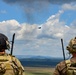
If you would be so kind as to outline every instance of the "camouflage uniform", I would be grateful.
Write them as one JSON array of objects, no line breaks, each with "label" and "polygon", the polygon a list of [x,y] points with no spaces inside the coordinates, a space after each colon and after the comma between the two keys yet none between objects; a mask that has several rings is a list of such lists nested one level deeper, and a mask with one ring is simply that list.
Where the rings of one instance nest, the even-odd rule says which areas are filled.
[{"label": "camouflage uniform", "polygon": [[[67,67],[68,66],[67,64],[66,61],[68,61],[68,60],[62,61],[62,62],[60,62],[59,64],[58,63],[56,67],[53,75],[69,75],[70,74],[70,75],[76,75],[76,74],[71,73],[71,74],[69,73],[69,74],[67,74],[68,73],[68,68]],[[69,60],[71,64],[76,64],[76,37],[70,40],[70,42],[69,43],[68,46],[66,48],[69,51],[70,54],[72,54],[73,57],[70,59]],[[71,67],[71,65],[69,65],[69,67]],[[76,67],[76,66],[75,67]],[[75,69],[76,70],[76,69]],[[72,71],[73,72],[73,71]],[[76,71],[75,72],[76,72]]]},{"label": "camouflage uniform", "polygon": [[[8,65],[10,66],[6,65],[6,68],[4,64],[3,63],[3,69],[5,69],[4,74],[1,70],[0,75],[26,75],[24,73],[24,69],[19,60],[15,57],[5,53],[6,54],[0,54],[0,65],[2,64],[1,63],[5,62],[5,61],[9,63],[13,63],[13,65],[11,64],[13,66]],[[0,67],[2,68],[2,66],[1,66]]]},{"label": "camouflage uniform", "polygon": [[[66,65],[64,61],[60,62],[59,65],[58,63],[56,67],[53,75],[66,75]],[[76,63],[76,57],[70,59],[71,63]]]},{"label": "camouflage uniform", "polygon": [[7,37],[3,34],[0,33],[0,75],[26,75],[24,73],[24,69],[19,60],[15,57],[11,55],[6,53],[5,51],[6,49],[10,49],[10,44]]}]

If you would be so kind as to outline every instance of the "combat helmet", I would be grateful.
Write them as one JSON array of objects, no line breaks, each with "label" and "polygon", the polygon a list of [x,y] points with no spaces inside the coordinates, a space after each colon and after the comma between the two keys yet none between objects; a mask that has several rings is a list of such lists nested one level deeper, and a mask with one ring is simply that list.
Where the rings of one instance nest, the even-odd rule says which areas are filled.
[{"label": "combat helmet", "polygon": [[65,48],[71,53],[76,53],[76,37],[72,39],[71,39],[68,46]]},{"label": "combat helmet", "polygon": [[10,49],[10,46],[7,36],[3,35],[5,34],[0,33],[0,51],[3,49]]}]

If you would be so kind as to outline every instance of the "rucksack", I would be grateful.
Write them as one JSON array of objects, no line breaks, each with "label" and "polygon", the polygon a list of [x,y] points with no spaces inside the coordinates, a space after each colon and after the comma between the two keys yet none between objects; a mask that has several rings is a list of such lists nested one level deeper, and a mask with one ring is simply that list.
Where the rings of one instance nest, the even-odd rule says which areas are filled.
[{"label": "rucksack", "polygon": [[6,56],[0,56],[0,75],[18,75],[18,71],[17,67],[12,61],[12,57],[8,55]]},{"label": "rucksack", "polygon": [[68,74],[66,75],[76,75],[76,63],[73,63],[69,60],[64,61],[66,62],[67,69],[66,73]]}]

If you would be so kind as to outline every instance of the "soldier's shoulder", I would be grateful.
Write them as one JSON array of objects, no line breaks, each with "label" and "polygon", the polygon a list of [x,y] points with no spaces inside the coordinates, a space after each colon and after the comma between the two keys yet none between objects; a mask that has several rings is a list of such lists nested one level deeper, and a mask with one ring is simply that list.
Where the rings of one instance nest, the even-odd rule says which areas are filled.
[{"label": "soldier's shoulder", "polygon": [[62,67],[65,67],[65,61],[62,61],[56,65],[56,68],[60,70],[64,68]]},{"label": "soldier's shoulder", "polygon": [[61,66],[65,64],[65,61],[62,61],[58,63],[57,66]]}]

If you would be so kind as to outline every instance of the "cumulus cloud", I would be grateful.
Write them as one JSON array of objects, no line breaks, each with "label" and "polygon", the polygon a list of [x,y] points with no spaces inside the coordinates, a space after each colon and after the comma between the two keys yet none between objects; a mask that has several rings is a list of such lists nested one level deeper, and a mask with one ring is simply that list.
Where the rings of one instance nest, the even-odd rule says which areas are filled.
[{"label": "cumulus cloud", "polygon": [[[8,21],[4,21],[0,22],[0,32],[5,33],[7,35],[15,33],[19,36],[17,36],[17,41],[18,39],[21,40],[25,39],[26,41],[26,39],[30,40],[35,37],[37,36],[37,28],[38,30],[37,25],[30,25],[25,23],[21,24],[15,20],[6,20]],[[4,28],[4,29],[3,30],[3,28]],[[10,32],[9,33],[9,31],[10,31]]]},{"label": "cumulus cloud", "polygon": [[15,20],[6,20],[8,21],[4,21],[0,22],[0,32],[5,33],[7,35],[14,33],[18,28],[19,30],[19,23]]},{"label": "cumulus cloud", "polygon": [[[68,29],[67,27],[69,26],[66,27],[64,22],[60,22],[60,20],[59,22],[60,16],[63,12],[64,11],[59,11],[57,14],[53,15],[47,19],[49,20],[45,21],[47,22],[42,25],[43,30],[42,28],[42,34],[39,34],[41,35],[37,37],[42,38],[53,38],[51,39],[59,38],[63,37],[65,32],[64,31]],[[59,30],[59,28],[60,28],[60,29]]]},{"label": "cumulus cloud", "polygon": [[20,30],[16,32],[18,33],[16,34],[20,35],[16,38],[19,39],[21,39],[24,40],[22,39],[26,40],[24,39],[31,40],[32,40],[36,38],[37,36],[37,28],[38,30],[37,25],[30,25],[25,23],[23,25],[22,23]]}]

